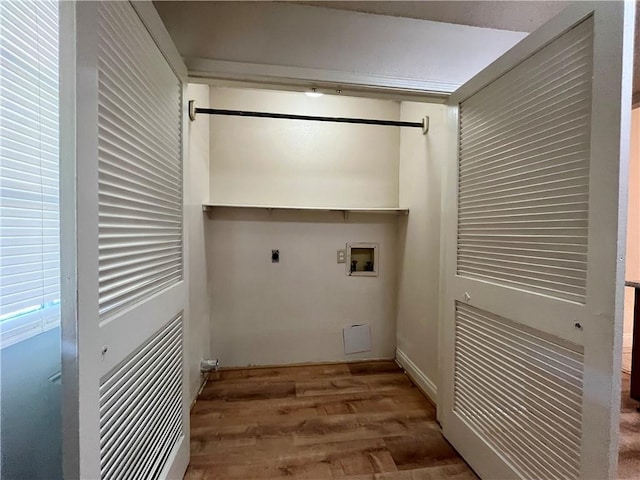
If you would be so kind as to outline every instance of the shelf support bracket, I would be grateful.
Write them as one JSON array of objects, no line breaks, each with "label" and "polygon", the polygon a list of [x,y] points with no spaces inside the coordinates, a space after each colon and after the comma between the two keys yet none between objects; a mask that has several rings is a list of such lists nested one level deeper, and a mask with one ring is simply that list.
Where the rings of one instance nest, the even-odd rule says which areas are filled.
[{"label": "shelf support bracket", "polygon": [[422,120],[422,129],[423,135],[426,135],[428,133],[429,129],[430,120],[428,116],[425,116]]}]

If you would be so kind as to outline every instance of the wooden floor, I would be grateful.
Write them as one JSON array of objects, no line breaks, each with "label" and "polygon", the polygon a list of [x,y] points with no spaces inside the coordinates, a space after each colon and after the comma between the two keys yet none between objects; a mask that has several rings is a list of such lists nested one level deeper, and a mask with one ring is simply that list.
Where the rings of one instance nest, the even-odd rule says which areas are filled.
[{"label": "wooden floor", "polygon": [[630,375],[626,373],[622,373],[621,411],[620,422],[619,446],[618,479],[631,480],[636,480],[640,479],[640,413],[638,410],[639,403],[630,398]]},{"label": "wooden floor", "polygon": [[189,480],[212,479],[272,479],[283,478],[306,479],[397,480],[478,479],[442,436],[435,418],[435,409],[412,384],[393,361],[350,364],[235,370],[218,373],[219,378],[208,382],[191,413],[191,462],[185,478]]}]

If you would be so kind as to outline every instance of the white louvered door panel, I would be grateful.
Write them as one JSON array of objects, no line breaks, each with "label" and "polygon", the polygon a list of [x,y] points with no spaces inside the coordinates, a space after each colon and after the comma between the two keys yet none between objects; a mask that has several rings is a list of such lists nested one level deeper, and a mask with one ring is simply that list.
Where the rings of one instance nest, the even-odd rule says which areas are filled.
[{"label": "white louvered door panel", "polygon": [[634,5],[589,3],[573,6],[531,35],[452,95],[449,104],[451,127],[457,131],[456,157],[448,165],[445,199],[445,288],[442,309],[442,370],[438,411],[445,435],[482,478],[558,479],[613,478],[617,461],[617,423],[620,388],[620,371],[626,178],[631,90],[624,74],[632,64],[629,27]]},{"label": "white louvered door panel", "polygon": [[586,292],[591,90],[593,43],[593,19],[584,22],[527,60],[517,69],[497,80],[481,92],[460,103],[458,223],[458,247],[457,274],[524,288],[553,296],[584,302]]},{"label": "white louvered door panel", "polygon": [[519,324],[458,302],[456,306],[456,367],[454,383],[454,411],[485,438],[487,443],[507,457],[522,478],[579,478],[582,416],[583,360],[582,347],[565,342]]},{"label": "white louvered door panel", "polygon": [[99,146],[99,298],[101,319],[182,280],[182,180],[180,111],[181,101],[180,83],[138,18],[131,15],[132,6],[117,2],[100,8],[99,37],[99,81],[98,124]]},{"label": "white louvered door panel", "polygon": [[[75,25],[74,42],[63,38],[67,56],[75,54],[75,91],[72,99],[62,97],[62,104],[75,105],[73,112],[63,109],[62,116],[75,121],[75,138],[62,145],[70,159],[63,168],[63,179],[76,178],[77,182],[62,187],[63,245],[63,271],[77,273],[74,281],[63,282],[63,310],[68,317],[66,332],[63,312],[63,338],[69,359],[63,361],[67,436],[65,456],[65,477],[122,480],[182,478],[189,459],[189,429],[183,339],[186,322],[183,247],[183,145],[182,130],[186,116],[182,103],[186,70],[151,2],[78,2],[63,5],[63,24]],[[77,385],[66,381],[77,377]]]},{"label": "white louvered door panel", "polygon": [[169,323],[113,369],[100,382],[100,426],[101,478],[123,479],[157,478],[175,445],[183,434],[182,397],[182,357],[183,353],[182,316],[180,315]]}]

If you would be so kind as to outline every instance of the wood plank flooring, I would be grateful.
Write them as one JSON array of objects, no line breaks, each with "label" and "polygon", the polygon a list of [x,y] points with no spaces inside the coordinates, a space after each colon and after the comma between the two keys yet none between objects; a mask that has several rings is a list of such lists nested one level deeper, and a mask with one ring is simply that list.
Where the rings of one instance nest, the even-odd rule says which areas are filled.
[{"label": "wood plank flooring", "polygon": [[630,398],[630,375],[623,372],[622,377],[621,408],[619,441],[618,472],[618,479],[631,480],[636,480],[640,479],[640,413],[638,410],[639,403]]},{"label": "wood plank flooring", "polygon": [[191,412],[191,461],[184,479],[191,480],[220,479],[263,479],[268,478],[370,480],[478,480],[475,475],[442,436],[435,418],[435,410],[392,360],[349,364],[321,365],[232,370],[220,372],[217,379],[209,380]]}]

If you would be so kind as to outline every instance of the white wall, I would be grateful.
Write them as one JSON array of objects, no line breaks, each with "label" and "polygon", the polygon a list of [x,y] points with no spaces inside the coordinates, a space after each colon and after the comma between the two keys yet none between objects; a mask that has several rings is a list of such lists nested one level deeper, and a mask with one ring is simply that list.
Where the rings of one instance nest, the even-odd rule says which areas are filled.
[{"label": "white wall", "polygon": [[398,286],[397,339],[398,359],[432,399],[436,401],[438,373],[438,316],[439,310],[441,180],[443,164],[448,147],[445,120],[446,110],[445,106],[406,102],[401,104],[401,116],[402,120],[428,115],[430,119],[430,130],[427,136],[402,128],[400,156],[400,206],[410,208],[410,215],[400,223],[398,235]]},{"label": "white wall", "polygon": [[[398,206],[398,166],[400,133],[398,128],[347,124],[272,119],[211,116],[211,169],[210,198],[212,202],[239,204],[315,206],[350,206],[373,207]],[[297,93],[225,88],[211,88],[211,108],[230,109],[308,115],[351,117],[398,120],[400,113],[399,102],[328,95],[313,99],[302,93]]]},{"label": "white wall", "polygon": [[[208,260],[210,280],[212,351],[225,366],[265,365],[381,358],[393,358],[395,350],[396,217],[368,215],[352,215],[346,223],[341,213],[289,212],[223,209],[214,211],[208,225]],[[348,277],[345,265],[336,263],[336,251],[349,242],[379,242],[379,277]],[[372,352],[344,355],[342,331],[344,326],[365,323],[371,326]],[[271,263],[271,249],[280,249],[280,264]]]},{"label": "white wall", "polygon": [[55,375],[60,373],[61,363],[61,328],[54,328],[0,350],[0,443],[2,447],[2,479],[19,479],[42,480],[62,477],[62,391],[60,379],[54,380]]},{"label": "white wall", "polygon": [[[217,208],[207,223],[207,260],[210,281],[212,352],[226,366],[281,364],[395,357],[396,259],[397,217],[353,214],[345,221],[341,212],[305,212],[221,209]],[[365,126],[292,121],[288,120],[211,117],[211,201],[223,203],[319,206],[398,206],[399,129],[395,127]],[[216,107],[335,116],[399,119],[399,102],[329,96],[311,99],[302,94],[211,88],[211,104]],[[344,248],[347,242],[379,242],[379,277],[348,277],[345,264],[337,264],[336,251]],[[371,327],[373,350],[362,354],[344,355],[342,327],[367,322]],[[271,249],[280,249],[280,264],[271,263]]]},{"label": "white wall", "polygon": [[[210,345],[209,304],[207,285],[206,252],[204,226],[206,217],[202,213],[202,203],[208,201],[209,185],[209,118],[201,115],[196,122],[190,122],[188,126],[188,155],[185,161],[185,205],[186,265],[189,285],[188,300],[189,311],[187,344],[189,372],[190,398],[195,399],[202,380],[200,372],[200,361],[203,357],[208,358]],[[188,84],[187,97],[202,105],[207,105],[209,101],[209,86]]]},{"label": "white wall", "polygon": [[[448,91],[467,80],[524,37],[526,33],[514,32],[379,15],[374,15],[278,2],[155,2],[156,6],[182,56],[246,63],[325,70],[411,80],[423,85],[429,84],[435,89]],[[264,74],[277,74],[263,69]]]}]

